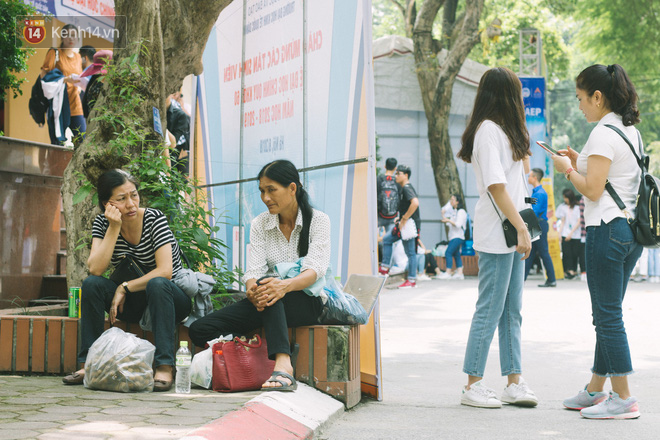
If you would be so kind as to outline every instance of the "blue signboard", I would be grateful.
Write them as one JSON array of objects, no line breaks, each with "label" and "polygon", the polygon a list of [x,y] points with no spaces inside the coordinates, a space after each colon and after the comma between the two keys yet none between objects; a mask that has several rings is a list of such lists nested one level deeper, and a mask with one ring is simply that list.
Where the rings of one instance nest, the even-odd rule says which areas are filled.
[{"label": "blue signboard", "polygon": [[530,139],[532,155],[530,159],[530,164],[531,168],[540,168],[544,170],[546,176],[552,175],[552,161],[544,150],[536,144],[536,141],[543,141],[548,142],[549,138],[549,122],[547,117],[545,93],[546,86],[544,77],[521,77],[523,98],[524,103],[527,127],[530,135]]}]

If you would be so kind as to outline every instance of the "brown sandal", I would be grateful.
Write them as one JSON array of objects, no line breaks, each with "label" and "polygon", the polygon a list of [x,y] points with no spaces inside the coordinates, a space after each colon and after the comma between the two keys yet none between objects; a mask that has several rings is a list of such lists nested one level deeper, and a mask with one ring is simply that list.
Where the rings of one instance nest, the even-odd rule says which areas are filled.
[{"label": "brown sandal", "polygon": [[81,374],[77,372],[74,372],[62,378],[62,382],[67,385],[79,385],[83,384],[84,376],[84,374]]},{"label": "brown sandal", "polygon": [[165,392],[170,390],[172,386],[173,382],[172,380],[168,381],[157,379],[158,380],[154,380],[154,387],[153,391],[156,392]]}]

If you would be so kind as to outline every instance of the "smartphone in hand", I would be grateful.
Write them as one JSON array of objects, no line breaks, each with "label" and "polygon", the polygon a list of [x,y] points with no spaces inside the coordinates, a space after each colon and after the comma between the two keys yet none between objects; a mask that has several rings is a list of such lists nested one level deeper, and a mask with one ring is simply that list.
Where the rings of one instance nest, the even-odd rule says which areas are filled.
[{"label": "smartphone in hand", "polygon": [[546,142],[540,141],[535,142],[540,146],[547,152],[552,155],[561,155],[558,151],[553,148],[548,144]]}]

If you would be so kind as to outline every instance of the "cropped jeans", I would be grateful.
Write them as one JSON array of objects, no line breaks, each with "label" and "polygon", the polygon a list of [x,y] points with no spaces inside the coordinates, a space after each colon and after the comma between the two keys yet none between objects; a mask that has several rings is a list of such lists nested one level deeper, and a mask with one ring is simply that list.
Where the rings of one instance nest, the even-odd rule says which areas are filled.
[{"label": "cropped jeans", "polygon": [[632,365],[626,331],[623,322],[622,304],[630,276],[643,250],[642,246],[635,241],[631,230],[625,218],[616,218],[606,225],[602,220],[600,226],[587,226],[586,255],[587,281],[591,297],[593,322],[596,332],[596,341],[594,361],[592,373],[602,377],[623,376],[633,373]]},{"label": "cropped jeans", "polygon": [[483,377],[490,345],[496,328],[498,329],[501,373],[504,376],[521,373],[521,350],[522,296],[524,280],[524,263],[519,253],[495,254],[478,252],[479,275],[478,298],[471,325],[463,368],[463,372],[471,376]]},{"label": "cropped jeans", "polygon": [[459,238],[454,238],[449,242],[446,252],[445,250],[446,264],[446,268],[450,271],[453,267],[453,261],[457,262],[456,263],[456,268],[462,268],[461,250],[464,240]]}]

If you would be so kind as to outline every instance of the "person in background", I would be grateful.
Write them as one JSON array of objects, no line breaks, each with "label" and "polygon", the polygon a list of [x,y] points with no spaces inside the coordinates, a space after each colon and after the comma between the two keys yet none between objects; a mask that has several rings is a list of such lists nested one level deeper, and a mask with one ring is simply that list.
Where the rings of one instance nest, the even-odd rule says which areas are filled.
[{"label": "person in background", "polygon": [[95,53],[96,53],[96,49],[90,45],[86,45],[82,47],[78,50],[81,57],[82,67],[83,74],[85,71],[93,62],[93,58]]},{"label": "person in background", "polygon": [[[576,79],[576,97],[587,122],[597,122],[580,154],[568,147],[551,156],[555,166],[585,198],[587,282],[591,298],[593,323],[596,331],[595,354],[589,383],[574,396],[564,400],[564,406],[579,411],[583,417],[591,419],[626,419],[640,417],[639,404],[629,388],[628,376],[634,372],[624,323],[622,305],[631,273],[642,252],[642,246],[636,242],[626,217],[633,214],[642,172],[624,139],[605,125],[611,125],[623,132],[638,151],[642,148],[635,125],[639,123],[638,96],[634,86],[622,66],[614,65],[593,65],[583,70]],[[629,211],[624,213],[605,189],[608,180]],[[608,378],[613,390],[608,393],[603,389]]]},{"label": "person in background", "polygon": [[581,245],[581,230],[580,209],[576,195],[569,187],[563,190],[563,198],[564,202],[558,206],[555,215],[561,223],[560,229],[563,267],[566,279],[571,279],[577,276],[577,267]]},{"label": "person in background", "polygon": [[394,222],[398,213],[401,187],[396,183],[395,174],[397,163],[397,158],[390,157],[385,160],[385,174],[378,175],[377,179],[378,227],[384,227],[386,234],[391,232],[394,227]]},{"label": "person in background", "polygon": [[660,248],[648,248],[648,269],[649,281],[652,283],[660,283]]},{"label": "person in background", "polygon": [[412,219],[416,229],[416,233],[414,237],[405,240],[401,238],[401,234],[395,236],[392,234],[385,234],[383,241],[383,262],[378,271],[382,274],[386,274],[389,272],[392,249],[392,245],[401,239],[408,259],[408,269],[407,278],[405,282],[398,286],[400,288],[412,288],[416,287],[417,270],[416,247],[416,239],[419,234],[421,224],[421,220],[419,206],[419,200],[415,189],[409,181],[411,175],[411,171],[409,167],[405,165],[398,165],[395,175],[396,181],[401,188],[401,196],[399,206],[400,219],[395,222],[399,231],[403,231],[407,222]]},{"label": "person in background", "polygon": [[85,80],[87,81],[85,94],[82,99],[83,111],[86,120],[87,119],[99,96],[103,86],[102,81],[100,81],[101,77],[107,74],[106,65],[112,61],[113,56],[113,52],[109,50],[100,50],[93,55],[93,63],[81,74],[81,80]]},{"label": "person in background", "polygon": [[[452,209],[450,210],[443,210],[443,214],[447,215],[440,221],[449,225],[448,236],[449,243],[445,253],[446,261],[446,271],[439,277],[442,279],[452,278],[453,279],[464,279],[461,255],[461,249],[465,240],[465,230],[467,222],[467,213],[464,208],[460,194],[455,194],[450,197],[449,203]],[[452,270],[454,260],[456,265],[456,269]]]},{"label": "person in background", "polygon": [[189,165],[188,161],[190,132],[190,117],[186,114],[177,101],[178,92],[168,96],[166,101],[167,109],[166,117],[167,129],[173,136],[176,143],[172,146],[175,157],[170,157],[172,166],[178,170],[182,174],[187,175],[189,171]]},{"label": "person in background", "polygon": [[[474,249],[479,253],[478,298],[471,324],[462,371],[467,375],[467,385],[463,387],[460,402],[464,405],[487,408],[501,408],[503,402],[515,405],[532,407],[538,405],[538,399],[522,377],[521,343],[522,303],[524,280],[524,260],[529,257],[532,245],[530,234],[519,212],[526,207],[525,199],[527,194],[524,176],[529,166],[530,142],[526,126],[521,81],[510,69],[500,67],[487,70],[480,80],[472,113],[462,139],[462,145],[457,157],[473,166],[479,197],[475,209],[473,224]],[[482,383],[491,342],[496,329],[498,330],[501,374],[507,377],[507,385],[499,400],[494,390]],[[507,246],[499,212],[511,222],[517,233],[517,246]]]},{"label": "person in background", "polygon": [[536,199],[536,203],[531,205],[539,221],[542,233],[538,240],[533,242],[530,256],[527,260],[525,266],[525,280],[526,280],[530,270],[536,254],[539,254],[545,268],[547,278],[544,284],[537,285],[540,287],[556,287],[556,281],[553,263],[549,253],[547,237],[549,228],[547,215],[548,205],[548,197],[546,192],[543,188],[541,182],[545,173],[540,168],[533,168],[529,174],[528,183],[534,187],[532,193],[532,198]]},{"label": "person in background", "polygon": [[[42,65],[40,75],[44,89],[44,95],[51,100],[51,106],[48,111],[48,125],[51,144],[56,145],[62,145],[66,140],[65,129],[70,128],[73,134],[74,138],[83,137],[86,131],[86,123],[83,112],[79,89],[75,84],[82,72],[82,61],[79,53],[74,50],[78,45],[80,31],[76,26],[69,24],[63,27],[61,32],[62,40],[59,48],[49,49]],[[68,98],[65,103],[58,100],[60,88],[54,88],[49,93],[50,85],[55,85],[60,79],[65,83]],[[59,70],[61,74],[57,76],[55,69]]]},{"label": "person in background", "polygon": [[580,244],[580,248],[578,256],[578,261],[581,273],[580,278],[581,281],[586,282],[586,257],[585,253],[586,235],[586,227],[584,215],[585,205],[585,197],[581,196],[579,200],[580,215],[581,231]]}]

